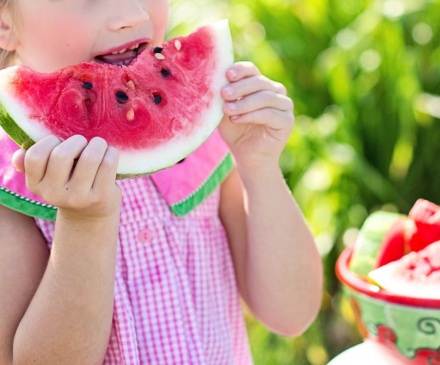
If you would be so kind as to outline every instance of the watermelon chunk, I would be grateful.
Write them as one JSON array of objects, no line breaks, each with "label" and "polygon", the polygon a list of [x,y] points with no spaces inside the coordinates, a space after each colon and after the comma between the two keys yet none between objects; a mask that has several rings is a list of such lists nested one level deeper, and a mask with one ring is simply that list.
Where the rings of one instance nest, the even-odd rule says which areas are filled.
[{"label": "watermelon chunk", "polygon": [[85,62],[46,74],[36,72],[25,66],[15,66],[0,71],[0,125],[19,146],[27,148],[48,134],[54,134],[63,140],[79,133],[89,140],[97,136],[104,138],[109,145],[118,148],[120,156],[117,179],[147,175],[174,165],[199,147],[214,131],[223,117],[223,101],[220,95],[221,88],[227,84],[226,71],[233,63],[233,49],[231,36],[227,19],[200,28],[187,37],[177,37],[156,48],[147,48],[128,66]]},{"label": "watermelon chunk", "polygon": [[419,251],[434,242],[440,240],[440,206],[437,205],[429,201],[419,198],[409,213],[409,217],[413,222],[413,228],[409,234],[409,244],[412,251]]},{"label": "watermelon chunk", "polygon": [[379,266],[400,258],[405,254],[404,225],[405,227],[406,216],[396,213],[380,211],[376,211],[367,218],[361,228],[358,236],[353,248],[353,252],[349,267],[351,271],[360,276],[366,278],[371,270]]},{"label": "watermelon chunk", "polygon": [[400,259],[383,266],[374,270],[368,275],[369,279],[382,288],[393,293],[406,296],[429,299],[440,299],[440,240],[429,245],[425,248],[417,252],[411,252]]}]

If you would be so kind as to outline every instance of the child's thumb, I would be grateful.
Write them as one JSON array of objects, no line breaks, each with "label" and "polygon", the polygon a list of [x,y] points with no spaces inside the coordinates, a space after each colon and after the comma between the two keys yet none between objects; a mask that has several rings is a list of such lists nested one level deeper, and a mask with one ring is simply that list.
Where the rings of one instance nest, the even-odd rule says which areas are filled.
[{"label": "child's thumb", "polygon": [[20,150],[15,151],[12,157],[12,163],[17,171],[20,172],[24,172],[25,170],[25,166],[24,161],[26,150],[22,149],[18,149]]}]

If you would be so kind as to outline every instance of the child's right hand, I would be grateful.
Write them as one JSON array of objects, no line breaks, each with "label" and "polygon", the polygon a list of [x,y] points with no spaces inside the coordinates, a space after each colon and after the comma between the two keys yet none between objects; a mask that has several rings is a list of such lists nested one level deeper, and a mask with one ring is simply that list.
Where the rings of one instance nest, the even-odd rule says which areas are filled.
[{"label": "child's right hand", "polygon": [[[14,155],[12,161],[18,172],[25,172],[27,188],[33,193],[43,198],[47,203],[58,207],[58,212],[68,219],[79,220],[103,220],[119,213],[122,195],[121,190],[115,182],[119,156],[117,149],[108,146],[104,139],[95,136],[88,144],[85,137],[78,135],[73,136],[62,142],[58,137],[48,135],[26,150],[18,150]],[[74,159],[78,160],[74,168]]]}]

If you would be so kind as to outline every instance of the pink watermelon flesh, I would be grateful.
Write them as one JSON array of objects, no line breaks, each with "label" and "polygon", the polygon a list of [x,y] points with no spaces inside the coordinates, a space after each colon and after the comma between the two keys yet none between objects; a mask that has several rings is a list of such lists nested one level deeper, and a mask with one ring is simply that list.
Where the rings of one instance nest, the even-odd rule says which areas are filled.
[{"label": "pink watermelon flesh", "polygon": [[409,234],[409,244],[412,251],[419,251],[435,241],[440,240],[440,206],[437,205],[429,201],[423,199],[419,199],[409,213],[409,217],[414,223],[413,231]]},{"label": "pink watermelon flesh", "polygon": [[431,244],[419,252],[411,252],[400,259],[383,266],[373,271],[369,274],[369,278],[375,283],[384,289],[393,293],[410,297],[415,297],[429,299],[440,299],[440,241]]},{"label": "pink watermelon flesh", "polygon": [[[0,101],[15,123],[35,142],[49,133],[64,139],[79,133],[89,140],[96,136],[104,138],[110,146],[118,148],[120,155],[119,173],[126,176],[143,175],[171,166],[185,157],[203,143],[216,128],[223,115],[220,90],[227,82],[225,76],[226,69],[233,63],[232,43],[227,22],[223,21],[200,28],[189,36],[175,38],[158,48],[145,50],[128,67],[89,62],[67,67],[53,73],[45,74],[38,73],[25,66],[16,67],[6,75],[8,80],[0,83],[1,94],[6,94],[7,98],[0,97]],[[8,126],[2,125],[8,134],[21,145]],[[17,107],[20,113],[12,113]]]},{"label": "pink watermelon flesh", "polygon": [[376,262],[374,268],[380,267],[397,260],[404,256],[409,250],[406,243],[404,235],[405,227],[406,221],[407,223],[407,218],[400,218],[394,223],[386,233],[382,241],[382,243],[377,254]]}]

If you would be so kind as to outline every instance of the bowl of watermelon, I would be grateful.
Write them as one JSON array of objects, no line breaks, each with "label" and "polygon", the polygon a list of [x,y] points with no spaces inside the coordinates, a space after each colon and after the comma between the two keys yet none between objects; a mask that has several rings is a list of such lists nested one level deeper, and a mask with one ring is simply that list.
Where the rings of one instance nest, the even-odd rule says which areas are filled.
[{"label": "bowl of watermelon", "polygon": [[338,259],[336,266],[336,273],[343,286],[344,293],[349,302],[354,314],[358,328],[364,339],[374,344],[378,351],[393,359],[395,364],[422,365],[440,364],[440,207],[428,201],[419,199],[408,215],[379,211],[372,213],[365,221],[354,244],[343,251]]}]

